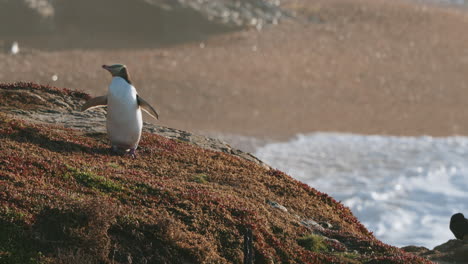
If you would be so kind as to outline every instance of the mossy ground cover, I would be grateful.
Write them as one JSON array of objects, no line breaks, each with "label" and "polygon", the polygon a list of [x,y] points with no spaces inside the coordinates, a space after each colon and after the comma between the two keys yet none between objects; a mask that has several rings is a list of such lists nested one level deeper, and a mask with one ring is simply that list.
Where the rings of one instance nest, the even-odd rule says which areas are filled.
[{"label": "mossy ground cover", "polygon": [[[0,112],[0,263],[128,263],[130,259],[134,263],[243,263],[243,236],[247,229],[253,230],[254,263],[428,263],[426,260],[407,254],[396,248],[380,243],[343,205],[327,195],[297,181],[277,170],[270,170],[259,165],[224,153],[206,150],[190,144],[145,133],[139,147],[137,159],[113,154],[110,150],[104,134],[90,134],[58,126],[28,123]],[[324,240],[300,223],[304,218],[331,223],[334,228],[324,230],[320,235],[326,235],[331,240]],[[266,201],[276,201],[287,208],[287,212],[271,207]],[[65,92],[63,96],[74,96]]]}]

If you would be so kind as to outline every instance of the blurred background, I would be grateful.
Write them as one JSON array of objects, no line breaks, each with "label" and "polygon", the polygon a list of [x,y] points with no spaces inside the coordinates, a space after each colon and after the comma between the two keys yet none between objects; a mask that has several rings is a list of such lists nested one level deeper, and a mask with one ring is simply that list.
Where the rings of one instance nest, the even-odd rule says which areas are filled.
[{"label": "blurred background", "polygon": [[[88,92],[93,96],[104,94],[111,77],[100,68],[102,64],[122,63],[127,65],[133,82],[139,93],[159,110],[161,117],[157,124],[220,138],[239,148],[252,153],[321,191],[325,191],[351,208],[361,221],[383,241],[398,246],[413,244],[432,247],[453,237],[448,228],[449,217],[458,210],[468,214],[468,138],[468,110],[467,106],[468,84],[468,17],[464,1],[381,0],[115,0],[0,0],[0,82],[29,81]],[[422,225],[428,228],[417,232]]]}]

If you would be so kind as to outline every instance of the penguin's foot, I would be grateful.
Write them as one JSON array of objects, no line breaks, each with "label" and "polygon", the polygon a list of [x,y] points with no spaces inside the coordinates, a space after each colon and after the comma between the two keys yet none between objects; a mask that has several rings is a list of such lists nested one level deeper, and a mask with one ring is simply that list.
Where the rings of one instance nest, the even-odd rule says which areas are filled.
[{"label": "penguin's foot", "polygon": [[135,159],[137,157],[136,154],[136,149],[135,148],[131,148],[129,152],[129,155],[133,158]]},{"label": "penguin's foot", "polygon": [[111,150],[117,155],[127,155],[127,154],[131,156],[132,158],[136,158],[136,148],[132,148],[128,149],[127,147],[124,147],[116,145],[112,145]]}]

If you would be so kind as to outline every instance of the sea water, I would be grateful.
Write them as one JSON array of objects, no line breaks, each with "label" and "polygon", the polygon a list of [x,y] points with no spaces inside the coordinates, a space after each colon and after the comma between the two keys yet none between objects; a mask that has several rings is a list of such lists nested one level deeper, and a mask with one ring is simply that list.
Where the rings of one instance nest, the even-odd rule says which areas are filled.
[{"label": "sea water", "polygon": [[319,190],[327,193],[350,208],[359,220],[382,241],[395,246],[417,245],[431,248],[455,237],[448,228],[451,215],[457,212],[468,214],[468,137],[450,137],[446,138],[373,136],[327,133],[300,135],[287,142],[271,143],[257,149],[255,154],[258,158]]}]

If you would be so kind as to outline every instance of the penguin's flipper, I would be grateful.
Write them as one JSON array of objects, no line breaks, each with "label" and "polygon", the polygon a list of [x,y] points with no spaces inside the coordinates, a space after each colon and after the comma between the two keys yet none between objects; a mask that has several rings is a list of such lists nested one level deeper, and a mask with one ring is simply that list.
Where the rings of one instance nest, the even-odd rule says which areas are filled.
[{"label": "penguin's flipper", "polygon": [[81,111],[87,111],[85,110],[101,107],[105,107],[107,104],[107,96],[98,96],[100,97],[96,97],[89,100],[81,107]]},{"label": "penguin's flipper", "polygon": [[159,119],[159,115],[155,109],[147,102],[138,95],[137,96],[137,100],[138,104],[142,109],[143,110],[153,117],[157,119]]}]

